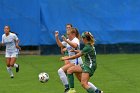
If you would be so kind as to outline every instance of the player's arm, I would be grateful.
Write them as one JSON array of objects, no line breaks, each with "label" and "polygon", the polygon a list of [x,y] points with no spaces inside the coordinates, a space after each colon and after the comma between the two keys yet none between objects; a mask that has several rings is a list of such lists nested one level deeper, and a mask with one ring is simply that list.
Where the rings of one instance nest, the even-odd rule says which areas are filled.
[{"label": "player's arm", "polygon": [[64,53],[67,49],[65,47],[61,47],[61,54],[65,54]]},{"label": "player's arm", "polygon": [[62,39],[72,47],[75,48],[77,48],[78,45],[77,44],[72,42],[69,40],[67,40],[65,36],[62,36]]},{"label": "player's arm", "polygon": [[4,37],[2,35],[2,42],[0,42],[0,46],[4,46]]},{"label": "player's arm", "polygon": [[21,50],[21,46],[20,48],[19,43],[20,42],[16,34],[14,34],[14,38],[16,46],[17,49]]},{"label": "player's arm", "polygon": [[4,46],[4,43],[0,42],[0,46]]},{"label": "player's arm", "polygon": [[80,50],[76,50],[72,49],[71,51],[70,49],[70,52],[74,52],[77,53],[82,52]]},{"label": "player's arm", "polygon": [[63,45],[61,41],[60,40],[58,34],[59,36],[59,32],[57,31],[56,30],[55,35],[56,41],[58,46],[62,48],[63,48]]},{"label": "player's arm", "polygon": [[82,56],[82,52],[77,53],[76,55],[70,56],[61,57],[61,59],[62,61],[67,60],[78,58],[81,56]]},{"label": "player's arm", "polygon": [[4,41],[2,36],[2,42],[0,42],[0,46],[4,46]]},{"label": "player's arm", "polygon": [[16,41],[16,48],[20,50],[21,50],[21,46],[20,48],[19,43],[21,41],[17,40]]}]

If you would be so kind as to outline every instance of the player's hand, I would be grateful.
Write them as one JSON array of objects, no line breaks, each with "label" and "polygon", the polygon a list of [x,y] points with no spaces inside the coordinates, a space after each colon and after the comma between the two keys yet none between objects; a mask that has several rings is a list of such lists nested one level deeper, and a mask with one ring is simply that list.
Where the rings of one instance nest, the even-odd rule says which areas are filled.
[{"label": "player's hand", "polygon": [[79,53],[80,51],[81,50],[77,50],[71,49],[70,52],[72,52]]},{"label": "player's hand", "polygon": [[64,42],[65,41],[67,40],[65,36],[64,35],[61,36]]},{"label": "player's hand", "polygon": [[55,37],[58,37],[59,33],[59,31],[55,31]]},{"label": "player's hand", "polygon": [[73,49],[71,49],[70,52],[75,52],[75,50]]},{"label": "player's hand", "polygon": [[3,46],[5,44],[1,42],[0,41],[0,46]]},{"label": "player's hand", "polygon": [[16,48],[20,50],[21,50],[21,47],[17,45],[16,44]]},{"label": "player's hand", "polygon": [[68,48],[63,48],[62,50],[64,53],[67,49]]},{"label": "player's hand", "polygon": [[64,56],[66,57],[61,57],[60,59],[61,61],[68,60],[68,56]]}]

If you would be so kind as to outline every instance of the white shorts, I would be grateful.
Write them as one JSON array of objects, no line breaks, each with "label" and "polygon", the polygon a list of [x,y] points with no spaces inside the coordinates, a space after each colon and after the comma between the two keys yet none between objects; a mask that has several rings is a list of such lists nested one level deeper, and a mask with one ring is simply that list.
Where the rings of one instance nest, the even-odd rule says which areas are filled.
[{"label": "white shorts", "polygon": [[70,63],[76,64],[74,65],[83,64],[82,58],[81,57],[74,59],[70,60],[69,59]]},{"label": "white shorts", "polygon": [[17,58],[18,57],[18,53],[16,52],[6,52],[5,56],[6,58],[10,58],[14,57]]}]

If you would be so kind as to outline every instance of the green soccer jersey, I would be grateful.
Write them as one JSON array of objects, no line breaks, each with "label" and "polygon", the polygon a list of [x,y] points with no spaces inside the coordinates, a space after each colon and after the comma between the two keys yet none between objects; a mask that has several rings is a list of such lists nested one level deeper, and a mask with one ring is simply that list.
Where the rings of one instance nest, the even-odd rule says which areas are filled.
[{"label": "green soccer jersey", "polygon": [[84,54],[85,60],[83,64],[84,65],[90,67],[88,68],[92,68],[96,69],[96,64],[97,66],[96,61],[96,54],[95,47],[91,45],[89,44],[91,43],[89,43],[85,45],[82,51],[82,54]]}]

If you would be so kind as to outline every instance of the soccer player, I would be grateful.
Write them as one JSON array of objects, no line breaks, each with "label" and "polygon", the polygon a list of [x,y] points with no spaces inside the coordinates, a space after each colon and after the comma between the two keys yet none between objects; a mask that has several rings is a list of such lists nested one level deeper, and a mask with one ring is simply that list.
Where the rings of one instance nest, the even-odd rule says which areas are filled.
[{"label": "soccer player", "polygon": [[[61,48],[61,53],[66,56],[68,56],[68,52],[66,48],[64,46],[62,47]],[[68,31],[73,27],[72,24],[66,24],[66,32]],[[67,33],[63,36],[65,36],[67,39]],[[69,62],[65,61],[65,65],[66,64]]]},{"label": "soccer player", "polygon": [[[56,41],[59,47],[63,47],[65,46],[68,52],[68,56],[76,55],[75,54],[75,52],[71,52],[72,48],[73,50],[78,49],[80,49],[80,42],[78,38],[80,37],[78,31],[74,28],[72,28],[68,30],[67,33],[68,39],[66,39],[63,35],[63,42],[61,42],[58,36],[60,34],[57,32],[55,32],[55,35]],[[68,68],[75,65],[82,64],[82,60],[81,57],[78,58],[70,60],[64,60],[67,61],[67,64],[66,64],[59,69],[58,72],[59,75],[62,82],[65,87],[65,89],[64,93],[67,93],[68,89],[69,91],[69,86],[66,74],[65,74]],[[73,91],[75,91],[74,89]]]},{"label": "soccer player", "polygon": [[[94,44],[94,40],[93,35],[89,32],[86,32],[82,33],[82,40],[85,45],[83,49],[82,50],[82,51],[73,50],[78,53],[75,55],[67,57],[69,56],[66,56],[61,58],[61,60],[69,60],[77,58],[82,56],[83,54],[85,58],[85,59],[84,63],[81,65],[77,65],[70,67],[67,71],[68,78],[69,82],[70,88],[73,88],[74,86],[74,80],[73,73],[79,73],[79,74],[81,77],[81,84],[83,88],[87,90],[88,93],[103,93],[103,91],[98,90],[100,89],[95,89],[95,92],[94,90],[88,83],[88,82],[90,78],[93,74],[95,71],[97,66],[96,59],[96,54]],[[73,91],[69,90],[68,93],[74,93]]]},{"label": "soccer player", "polygon": [[15,67],[16,68],[16,72],[19,72],[19,66],[20,65],[16,64],[16,59],[18,55],[19,50],[21,49],[18,44],[19,44],[19,40],[16,34],[10,32],[10,27],[9,26],[5,26],[4,29],[5,34],[2,35],[2,45],[5,45],[6,47],[5,55],[6,59],[7,70],[10,75],[11,78],[14,78],[14,75],[12,71],[12,67]]},{"label": "soccer player", "polygon": [[[65,72],[67,71],[63,71],[63,73],[62,72],[63,67],[59,69],[58,72],[59,75],[61,80],[62,80],[63,85],[65,86],[65,90],[64,93],[66,93],[69,89],[69,87],[68,82],[66,78],[67,78],[65,74],[64,73],[67,73]],[[75,34],[76,32],[76,37],[79,38],[80,36],[78,30],[75,28],[74,28],[67,30],[67,32],[68,36],[71,32],[68,31],[71,30],[69,31],[73,30],[74,32]],[[68,39],[66,39],[63,35],[63,40],[62,44],[73,45],[68,43],[73,43],[68,41],[70,40]],[[94,89],[98,89],[90,82],[88,82],[88,86],[89,85]],[[59,36],[55,37],[58,38],[58,41],[56,40],[59,47],[62,47],[62,45],[58,43],[61,43],[58,37]],[[80,82],[81,80],[81,78],[76,72],[75,75]],[[68,68],[72,66],[67,67],[69,66],[67,65],[69,63],[70,63],[69,60],[65,60],[65,63],[67,62],[67,64],[66,64],[64,64],[68,66],[65,67],[68,69]],[[75,49],[67,47],[66,49],[69,50],[69,53],[72,52],[70,51]],[[75,63],[76,61],[76,65],[78,65],[78,61],[76,58]],[[82,63],[82,59],[80,57],[80,65]],[[72,89],[71,90],[71,91],[76,92],[74,88]],[[77,43],[79,46],[79,39],[78,41]],[[73,55],[77,54],[73,52]],[[77,41],[76,39],[75,41],[74,40],[71,41],[73,41],[75,42],[76,41]],[[78,48],[79,51],[80,47],[79,49],[80,45]],[[70,55],[65,55],[68,56],[72,56]],[[57,34],[59,33],[57,32],[56,32]],[[65,68],[64,70],[67,70]],[[70,37],[69,35],[68,37]],[[75,35],[74,36],[75,38]]]}]

